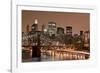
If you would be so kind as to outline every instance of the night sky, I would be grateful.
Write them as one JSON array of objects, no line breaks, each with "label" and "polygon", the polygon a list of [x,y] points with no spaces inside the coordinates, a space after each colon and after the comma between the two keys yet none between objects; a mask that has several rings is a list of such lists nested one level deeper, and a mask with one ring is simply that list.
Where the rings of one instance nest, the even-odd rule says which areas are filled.
[{"label": "night sky", "polygon": [[72,26],[72,29],[73,33],[79,33],[81,29],[82,30],[85,31],[90,30],[90,14],[88,13],[78,13],[72,12],[74,13],[70,12],[55,12],[41,11],[34,11],[26,10],[22,10],[22,32],[26,32],[26,26],[29,25],[30,27],[30,32],[31,30],[31,26],[34,22],[35,18],[39,19],[38,20],[38,27],[41,32],[42,27],[43,23],[46,27],[49,21],[50,22],[51,21],[56,22],[58,28],[58,26],[59,26],[64,28],[64,30],[66,26]]}]

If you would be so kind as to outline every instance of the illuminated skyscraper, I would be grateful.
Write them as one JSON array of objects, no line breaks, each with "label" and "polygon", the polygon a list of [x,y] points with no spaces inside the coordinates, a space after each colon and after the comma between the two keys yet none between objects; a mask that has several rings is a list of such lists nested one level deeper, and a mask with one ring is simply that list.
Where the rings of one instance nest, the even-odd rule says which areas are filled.
[{"label": "illuminated skyscraper", "polygon": [[84,47],[89,47],[90,41],[90,35],[89,31],[85,31],[84,34]]},{"label": "illuminated skyscraper", "polygon": [[38,20],[36,18],[32,26],[31,27],[32,31],[37,31],[38,29]]},{"label": "illuminated skyscraper", "polygon": [[47,29],[49,36],[53,36],[53,38],[56,34],[57,29],[56,28],[56,23],[54,22],[48,22],[48,26]]}]

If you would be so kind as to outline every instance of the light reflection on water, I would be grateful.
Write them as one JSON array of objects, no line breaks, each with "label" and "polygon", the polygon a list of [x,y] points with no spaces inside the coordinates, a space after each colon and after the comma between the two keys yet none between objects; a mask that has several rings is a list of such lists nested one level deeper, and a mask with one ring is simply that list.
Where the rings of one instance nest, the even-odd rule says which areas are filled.
[{"label": "light reflection on water", "polygon": [[60,49],[55,50],[51,49],[52,50],[48,49],[50,50],[45,49],[41,49],[41,57],[39,58],[32,58],[32,51],[31,49],[30,54],[31,58],[24,60],[22,61],[28,62],[32,62],[37,61],[35,62],[40,61],[57,61],[70,60],[85,60],[86,58],[85,59],[85,54],[79,54],[70,52],[72,53],[68,52],[67,53],[65,48],[65,50],[58,50]]},{"label": "light reflection on water", "polygon": [[44,61],[52,61],[65,60],[84,60],[85,59],[85,55],[79,54],[80,55],[76,54],[69,53],[63,52],[65,53],[59,52],[55,52],[51,50],[47,50],[49,51],[43,52],[41,54],[41,60]]}]

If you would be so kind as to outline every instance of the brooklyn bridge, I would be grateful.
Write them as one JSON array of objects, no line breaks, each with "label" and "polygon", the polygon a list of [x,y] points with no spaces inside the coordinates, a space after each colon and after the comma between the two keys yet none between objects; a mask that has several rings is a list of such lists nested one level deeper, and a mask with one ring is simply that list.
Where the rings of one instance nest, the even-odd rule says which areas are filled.
[{"label": "brooklyn bridge", "polygon": [[[63,41],[63,39],[59,38],[61,39],[57,38],[50,38],[49,36],[41,34],[42,33],[38,31],[34,33],[28,33],[28,35],[25,35],[25,33],[22,39],[22,61],[25,62],[31,62],[46,61],[56,61],[71,60],[84,60],[89,59],[90,53],[85,50],[80,50],[82,51],[77,50],[77,46],[76,48],[73,44],[70,43],[66,45]],[[78,48],[82,49],[81,46]]]}]

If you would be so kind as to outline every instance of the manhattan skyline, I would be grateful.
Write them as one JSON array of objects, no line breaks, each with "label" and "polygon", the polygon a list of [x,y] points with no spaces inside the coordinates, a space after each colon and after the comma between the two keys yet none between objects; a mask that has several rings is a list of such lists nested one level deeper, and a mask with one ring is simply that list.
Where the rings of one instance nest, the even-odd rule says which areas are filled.
[{"label": "manhattan skyline", "polygon": [[58,27],[63,27],[66,31],[66,26],[72,26],[73,28],[73,30],[72,30],[74,34],[77,33],[75,34],[80,34],[78,33],[82,30],[85,31],[90,30],[90,14],[88,13],[81,13],[77,12],[79,13],[71,12],[54,12],[48,11],[50,12],[46,11],[36,11],[26,10],[22,10],[22,32],[26,32],[26,26],[29,25],[30,26],[29,30],[31,31],[31,27],[34,22],[35,19],[38,19],[38,27],[41,32],[42,27],[43,23],[46,27],[48,23],[48,22],[53,21],[54,23],[55,21]]}]

